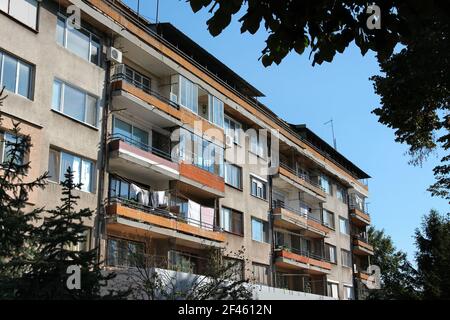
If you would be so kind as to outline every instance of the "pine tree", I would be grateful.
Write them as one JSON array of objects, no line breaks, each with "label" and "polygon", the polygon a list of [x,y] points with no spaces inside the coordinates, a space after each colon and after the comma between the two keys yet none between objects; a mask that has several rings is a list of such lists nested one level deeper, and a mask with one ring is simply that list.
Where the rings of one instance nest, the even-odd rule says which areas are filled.
[{"label": "pine tree", "polygon": [[416,258],[418,269],[418,282],[422,290],[422,299],[450,299],[450,214],[444,215],[440,215],[436,210],[432,210],[429,214],[425,216],[420,229],[416,229],[415,238],[417,249]]},{"label": "pine tree", "polygon": [[[84,219],[92,218],[93,210],[87,209],[75,210],[79,197],[73,192],[82,185],[75,184],[73,173],[69,167],[62,184],[63,188],[61,202],[63,203],[54,210],[47,210],[45,219],[40,227],[35,233],[35,239],[38,249],[38,253],[30,263],[30,271],[23,276],[19,283],[17,291],[17,299],[56,299],[61,300],[84,299],[96,299],[101,298],[101,289],[114,275],[103,275],[97,262],[97,249],[85,251],[77,248],[78,244],[86,240],[84,233],[85,229],[82,223]],[[79,278],[80,288],[73,288],[69,284],[77,285],[77,281],[68,271],[71,266],[80,269]]]},{"label": "pine tree", "polygon": [[[15,289],[15,279],[21,276],[25,270],[25,262],[29,259],[33,252],[32,239],[35,221],[44,210],[41,208],[33,208],[28,205],[29,199],[29,194],[37,189],[41,189],[45,187],[48,175],[45,173],[37,178],[30,181],[26,177],[30,167],[30,162],[25,160],[32,146],[30,135],[21,135],[20,122],[13,122],[12,125],[11,135],[12,139],[1,139],[0,146],[3,144],[5,152],[5,156],[0,165],[0,298],[7,299],[13,297]],[[3,90],[0,91],[0,106],[2,106],[7,96],[3,95]],[[3,119],[0,116],[0,125]]]}]

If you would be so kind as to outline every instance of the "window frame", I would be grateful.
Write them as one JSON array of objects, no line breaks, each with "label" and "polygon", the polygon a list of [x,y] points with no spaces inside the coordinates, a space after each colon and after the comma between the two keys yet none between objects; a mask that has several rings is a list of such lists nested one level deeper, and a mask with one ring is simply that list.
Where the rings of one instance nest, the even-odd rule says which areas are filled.
[{"label": "window frame", "polygon": [[[335,219],[335,215],[332,211],[325,209],[323,209],[322,212],[322,224],[327,227],[332,229],[335,230],[336,226]],[[332,217],[331,222],[332,220],[332,225],[326,223],[327,219],[325,219],[325,216],[327,216],[329,215]]]},{"label": "window frame", "polygon": [[[244,235],[244,214],[241,212],[225,206],[222,206],[220,212],[220,226],[223,231],[239,236],[243,237]],[[225,229],[224,224],[225,226],[224,219],[225,215],[224,214],[224,210],[229,212],[230,221],[228,221],[228,225],[230,226],[230,230]],[[234,216],[239,214],[240,218],[240,226],[238,227],[235,226],[235,221]],[[235,229],[240,229],[241,231],[240,233]]]},{"label": "window frame", "polygon": [[[242,138],[243,128],[242,123],[239,122],[235,120],[226,114],[224,114],[224,123],[223,127],[226,135],[230,135],[230,131],[233,131],[233,142],[235,145],[242,146]],[[235,128],[236,129],[231,129],[231,123],[233,123]],[[238,138],[236,142],[236,133]],[[229,123],[227,128],[227,122]]]},{"label": "window frame", "polygon": [[11,0],[6,0],[8,9],[5,11],[0,9],[0,11],[15,21],[26,27],[34,32],[38,32],[39,30],[40,10],[41,2],[40,0],[36,0],[36,12],[35,27],[33,27],[29,25],[10,13],[11,5],[10,6]]},{"label": "window frame", "polygon": [[[348,268],[352,268],[352,263],[351,252],[348,250],[341,248],[341,265],[344,267]],[[344,260],[344,253],[347,257]],[[344,263],[344,262],[348,262],[348,265]]]},{"label": "window frame", "polygon": [[[243,190],[243,172],[242,167],[236,165],[230,162],[224,160],[224,180],[226,184],[227,185],[241,191]],[[238,173],[238,186],[232,184],[232,182],[227,181],[227,167],[232,167],[237,169]]]},{"label": "window frame", "polygon": [[[250,193],[253,197],[266,201],[268,200],[268,188],[267,181],[265,181],[259,178],[254,176],[255,175],[250,174]],[[255,179],[257,183],[258,182],[261,183],[264,187],[260,189],[263,191],[260,191],[264,194],[261,198],[258,194],[258,186],[256,186],[256,194],[253,193],[253,183]]]},{"label": "window frame", "polygon": [[[326,243],[324,243],[325,258],[326,257],[330,258],[329,259],[329,262],[333,264],[337,264],[338,263],[337,258],[337,247],[334,245]],[[333,261],[331,258],[331,249],[333,249],[334,254],[333,257]]]},{"label": "window frame", "polygon": [[[4,88],[9,92],[27,99],[33,102],[34,87],[34,83],[35,65],[32,64],[20,58],[5,51],[0,49],[0,87],[4,86],[3,79],[4,81],[4,66],[5,56],[6,56],[14,60],[16,65],[14,84],[14,92]],[[28,89],[27,96],[22,95],[19,91],[20,75],[20,67],[22,64],[30,69],[28,83]]]},{"label": "window frame", "polygon": [[[119,264],[121,263],[115,264],[111,264],[110,247],[110,242],[111,240],[116,241],[117,245],[118,243],[117,249],[117,253],[120,254],[119,251],[124,248],[120,247],[120,243],[124,243],[126,248],[128,248],[129,244],[131,243],[142,247],[142,254],[145,255],[146,249],[145,243],[143,242],[126,239],[117,237],[108,237],[106,245],[106,265],[113,267],[133,267],[130,264],[128,251],[124,259],[126,263],[125,265]],[[120,261],[120,256],[118,255],[116,259],[119,263]]]},{"label": "window frame", "polygon": [[[101,67],[102,59],[102,48],[103,46],[102,39],[100,36],[81,25],[80,24],[80,29],[85,32],[89,34],[89,46],[88,59],[82,57],[67,47],[67,43],[68,35],[67,17],[60,13],[57,14],[56,29],[58,29],[58,22],[60,19],[64,21],[63,39],[63,43],[60,43],[58,38],[56,38],[56,43],[73,54],[82,59],[99,67]],[[96,62],[92,62],[92,56],[93,38],[98,38],[98,56]],[[56,35],[58,34],[56,31]]]},{"label": "window frame", "polygon": [[[341,216],[339,216],[339,230],[340,234],[349,236],[350,234],[350,226],[349,221],[348,219]],[[342,221],[346,222],[345,223],[345,230],[348,232],[343,232],[342,225]]]},{"label": "window frame", "polygon": [[[255,217],[251,217],[251,237],[252,241],[255,241],[260,243],[264,243],[268,244],[269,242],[268,222],[261,219]],[[259,223],[261,224],[262,228],[262,234],[259,235],[262,236],[262,240],[256,239],[254,237],[254,222]]]},{"label": "window frame", "polygon": [[[73,85],[66,82],[58,78],[54,78],[53,82],[52,93],[52,104],[51,109],[56,112],[61,114],[73,120],[95,129],[98,130],[99,125],[100,103],[100,98],[97,96],[92,94],[85,90]],[[84,120],[78,119],[64,112],[65,98],[66,91],[66,86],[73,90],[77,91],[84,95]],[[87,113],[88,99],[90,97],[96,100],[95,111],[95,124],[91,124],[87,122],[87,118],[88,112]],[[59,94],[58,96],[59,106],[55,107],[53,104],[53,99],[55,95],[54,88],[55,90],[54,84],[59,82],[60,88]]]},{"label": "window frame", "polygon": [[[80,182],[81,184],[83,167],[83,163],[88,162],[91,164],[90,177],[90,186],[89,190],[84,189],[83,187],[76,190],[83,192],[94,194],[96,193],[96,161],[59,149],[51,147],[49,149],[49,157],[48,166],[50,166],[50,155],[52,152],[56,154],[56,161],[55,165],[59,166],[55,170],[57,177],[50,176],[48,180],[54,183],[60,184],[62,183],[65,172],[62,172],[62,153],[73,157],[79,158],[80,162],[80,170],[77,172],[79,184]],[[50,168],[48,168],[48,172],[51,172]]]}]

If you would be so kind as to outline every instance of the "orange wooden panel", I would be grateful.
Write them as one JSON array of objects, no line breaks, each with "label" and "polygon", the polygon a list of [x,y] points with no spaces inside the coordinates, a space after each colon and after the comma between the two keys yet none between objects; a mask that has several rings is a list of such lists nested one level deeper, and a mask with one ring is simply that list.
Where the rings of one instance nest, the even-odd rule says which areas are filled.
[{"label": "orange wooden panel", "polygon": [[224,179],[218,176],[200,168],[196,167],[195,165],[189,164],[182,162],[180,165],[180,175],[197,182],[203,185],[205,185],[221,192],[225,192],[225,186]]}]

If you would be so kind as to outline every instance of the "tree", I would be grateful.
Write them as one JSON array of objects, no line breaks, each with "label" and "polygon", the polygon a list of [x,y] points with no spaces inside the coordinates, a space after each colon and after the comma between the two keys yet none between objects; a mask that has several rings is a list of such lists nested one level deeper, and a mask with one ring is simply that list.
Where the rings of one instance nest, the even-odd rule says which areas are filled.
[{"label": "tree", "polygon": [[381,272],[381,289],[375,289],[370,291],[368,299],[392,299],[396,300],[401,299],[418,299],[419,295],[418,288],[416,284],[416,272],[408,261],[405,253],[396,249],[391,238],[385,234],[384,230],[376,230],[373,226],[368,229],[369,237],[369,242],[374,246],[374,255],[371,259],[371,264],[379,267]]},{"label": "tree", "polygon": [[[381,106],[372,111],[379,117],[379,122],[395,130],[396,141],[408,144],[410,153],[413,157],[412,164],[420,164],[431,153],[441,147],[445,150],[450,149],[449,80],[449,61],[450,43],[449,39],[450,7],[446,0],[400,0],[394,1],[378,0],[370,1],[372,6],[368,6],[367,1],[351,0],[337,1],[331,0],[301,1],[281,0],[277,1],[265,0],[188,0],[194,13],[206,7],[213,16],[207,21],[208,31],[214,36],[220,34],[230,23],[233,16],[239,13],[242,8],[245,12],[239,20],[242,32],[256,33],[263,23],[268,35],[261,57],[264,66],[269,66],[274,62],[278,65],[292,49],[302,55],[308,47],[314,64],[332,61],[336,53],[342,53],[353,41],[364,56],[369,50],[375,52],[383,74],[373,77],[375,91],[381,98]],[[450,200],[450,154],[444,154],[439,165],[433,170],[437,181],[429,189],[433,196],[440,196]],[[394,48],[400,48],[400,52],[394,53]]]},{"label": "tree", "polygon": [[[189,274],[175,270],[167,270],[167,261],[162,261],[156,256],[131,253],[133,267],[128,270],[128,276],[125,282],[133,284],[131,289],[134,298],[153,300],[222,300],[226,299],[239,300],[244,300],[251,299],[252,293],[248,279],[243,278],[241,266],[239,261],[246,261],[241,259],[231,260],[225,260],[224,257],[225,248],[214,249],[208,248],[206,258],[202,263],[205,271],[201,275]],[[243,258],[245,249],[241,248],[237,253],[227,253],[238,258]]]},{"label": "tree", "polygon": [[[30,193],[38,189],[42,189],[46,186],[47,173],[45,173],[35,179],[30,180],[26,175],[30,168],[30,162],[26,158],[32,146],[30,135],[21,135],[20,122],[12,122],[12,129],[7,139],[5,134],[5,137],[0,143],[4,145],[5,156],[0,165],[0,298],[13,298],[15,287],[14,279],[21,276],[24,271],[24,261],[28,260],[32,254],[33,234],[34,227],[33,223],[38,219],[39,215],[43,212],[43,208],[32,208],[28,205]],[[8,96],[4,96],[3,89],[0,93],[0,107]],[[0,116],[0,124],[3,122]]]},{"label": "tree", "polygon": [[417,248],[416,258],[418,269],[418,283],[422,290],[422,299],[450,299],[450,214],[444,215],[440,215],[436,210],[431,210],[429,214],[424,216],[421,228],[416,229],[415,234],[415,240]]},{"label": "tree", "polygon": [[[107,282],[113,278],[113,274],[104,275],[101,271],[96,259],[97,253],[97,248],[86,251],[78,248],[78,244],[86,240],[85,229],[82,223],[84,219],[92,218],[93,211],[87,208],[79,210],[75,209],[79,196],[75,196],[75,189],[81,188],[81,184],[74,184],[74,174],[69,167],[62,185],[63,189],[61,200],[62,204],[55,209],[46,211],[47,215],[40,227],[34,230],[34,238],[36,249],[36,254],[28,263],[28,271],[17,281],[16,298],[23,299],[65,299],[97,299],[101,297],[101,288],[107,285]],[[80,270],[79,274],[75,271],[72,278],[69,272],[72,266]]]}]

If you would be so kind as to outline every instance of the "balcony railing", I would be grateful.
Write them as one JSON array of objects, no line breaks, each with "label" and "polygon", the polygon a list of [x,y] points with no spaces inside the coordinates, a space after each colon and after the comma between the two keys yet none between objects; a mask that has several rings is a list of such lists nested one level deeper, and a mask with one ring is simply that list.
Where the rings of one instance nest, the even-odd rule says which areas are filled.
[{"label": "balcony railing", "polygon": [[369,242],[368,235],[365,233],[361,234],[354,234],[353,237],[354,239],[359,240],[365,243],[369,244]]},{"label": "balcony railing", "polygon": [[281,162],[280,163],[280,167],[281,167],[299,178],[303,180],[314,187],[319,189],[325,192],[324,188],[317,182],[312,180],[309,176],[301,173],[296,170],[288,165],[288,164]]},{"label": "balcony railing", "polygon": [[172,107],[176,109],[180,109],[180,105],[169,98],[162,95],[158,92],[151,89],[151,87],[145,85],[141,82],[136,81],[134,78],[127,76],[125,71],[127,67],[125,64],[117,64],[112,68],[111,73],[111,82],[118,81],[124,81],[143,91],[148,94],[153,96],[166,103]]},{"label": "balcony railing", "polygon": [[[307,213],[303,212],[299,209],[296,209],[288,206],[282,201],[273,200],[273,208],[279,208],[287,210],[296,214],[306,219],[312,220],[318,223],[323,225],[323,221],[320,218],[315,216],[311,213]],[[312,210],[316,210],[320,211],[320,209],[314,209]]]},{"label": "balcony railing", "polygon": [[176,161],[176,159],[172,159],[172,155],[169,153],[143,143],[137,140],[119,133],[109,134],[108,141],[110,141],[119,140],[136,147],[142,150],[153,154],[170,161]]},{"label": "balcony railing", "polygon": [[288,290],[314,294],[326,296],[326,280],[312,280],[307,277],[303,275],[289,274],[278,273],[275,274],[275,287]]},{"label": "balcony railing", "polygon": [[274,250],[282,250],[286,251],[291,252],[298,255],[314,259],[320,261],[326,262],[330,262],[327,258],[320,254],[315,253],[307,250],[293,248],[285,245],[276,245],[276,249]]},{"label": "balcony railing", "polygon": [[171,250],[167,251],[167,256],[161,255],[152,255],[139,252],[133,252],[125,248],[119,249],[113,249],[108,246],[106,262],[108,266],[118,268],[128,269],[129,268],[136,268],[141,269],[156,268],[189,273],[198,274],[202,263],[207,263],[207,258]]},{"label": "balcony railing", "polygon": [[164,207],[154,207],[146,205],[140,203],[134,199],[130,199],[119,197],[109,197],[106,202],[107,205],[118,204],[122,205],[126,207],[150,214],[160,216],[165,218],[172,219],[200,228],[211,231],[222,232],[222,228],[214,224],[212,224],[199,220],[193,219],[187,216],[187,213],[179,210],[181,212],[172,212],[174,207],[179,207],[180,205],[176,202],[177,196],[172,194],[170,191],[166,191],[167,201],[167,205]]}]

